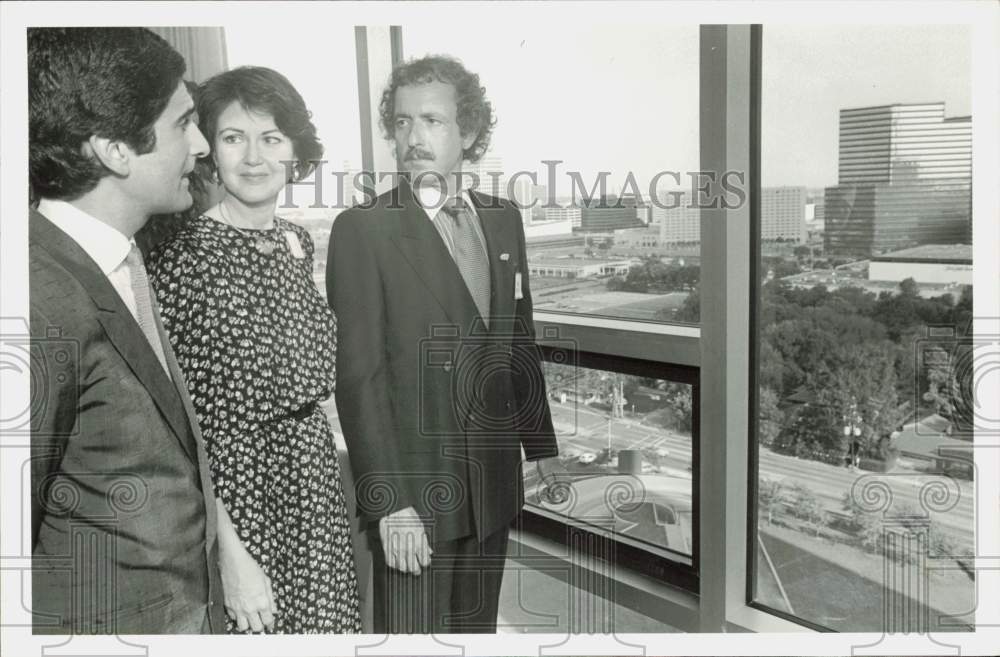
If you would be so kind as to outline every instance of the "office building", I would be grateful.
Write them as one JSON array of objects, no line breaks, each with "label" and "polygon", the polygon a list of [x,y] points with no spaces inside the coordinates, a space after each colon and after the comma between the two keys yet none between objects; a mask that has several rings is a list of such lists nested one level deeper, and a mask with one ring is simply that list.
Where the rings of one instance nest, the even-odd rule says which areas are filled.
[{"label": "office building", "polygon": [[533,277],[560,278],[568,278],[573,279],[606,276],[625,276],[628,272],[632,261],[620,259],[566,258],[534,258],[528,262],[529,274]]},{"label": "office building", "polygon": [[867,256],[925,244],[947,244],[968,243],[971,239],[971,117],[944,117],[944,102],[925,104],[903,104],[840,110],[839,184],[825,190],[825,249],[828,253]]},{"label": "office building", "polygon": [[700,242],[700,212],[698,208],[687,207],[690,203],[689,194],[685,192],[680,194],[676,199],[666,196],[660,197],[658,205],[653,205],[651,212],[651,225],[659,227],[659,234],[660,244],[673,244],[696,243]]},{"label": "office building", "polygon": [[806,227],[805,223],[806,205],[806,187],[768,187],[761,190],[761,239],[765,241],[780,240],[800,243],[806,240]]},{"label": "office building", "polygon": [[470,166],[467,170],[477,176],[476,188],[483,193],[497,197],[509,198],[507,187],[508,177],[504,167],[502,158],[492,155],[485,155],[476,163]]},{"label": "office building", "polygon": [[581,200],[581,225],[580,230],[588,232],[599,231],[612,231],[618,229],[634,228],[644,226],[637,216],[637,210],[643,202],[632,195],[618,197],[611,195]]},{"label": "office building", "polygon": [[947,245],[926,245],[889,253],[873,257],[869,265],[868,280],[899,283],[908,278],[912,278],[917,284],[951,284],[972,285],[972,245],[962,244],[949,244]]},{"label": "office building", "polygon": [[560,206],[556,207],[548,207],[544,208],[544,221],[554,221],[569,220],[572,228],[580,228],[582,223],[582,213],[580,207],[571,206],[565,207]]}]

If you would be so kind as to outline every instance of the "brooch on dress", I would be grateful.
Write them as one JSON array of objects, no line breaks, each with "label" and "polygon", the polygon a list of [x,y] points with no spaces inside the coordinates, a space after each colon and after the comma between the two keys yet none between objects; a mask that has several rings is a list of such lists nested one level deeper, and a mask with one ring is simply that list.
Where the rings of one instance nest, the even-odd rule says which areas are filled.
[{"label": "brooch on dress", "polygon": [[260,253],[264,255],[271,255],[275,248],[275,244],[269,240],[262,236],[258,236],[255,241],[255,249]]},{"label": "brooch on dress", "polygon": [[[276,244],[274,243],[264,235],[257,235],[254,239],[254,246],[257,251],[263,255],[268,256],[272,254],[276,248]],[[224,221],[244,237],[250,238],[252,236],[238,227],[226,216],[224,203],[220,202],[219,207],[220,214]]]}]

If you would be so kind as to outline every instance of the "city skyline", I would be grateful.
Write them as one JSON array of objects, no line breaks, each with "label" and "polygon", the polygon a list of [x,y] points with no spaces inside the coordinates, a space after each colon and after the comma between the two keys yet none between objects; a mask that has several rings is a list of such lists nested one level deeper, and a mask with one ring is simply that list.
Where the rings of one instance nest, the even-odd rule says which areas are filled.
[{"label": "city skyline", "polygon": [[[543,160],[562,160],[560,187],[570,188],[565,171],[578,171],[590,187],[601,171],[609,172],[609,192],[618,191],[631,171],[643,189],[657,172],[699,170],[698,125],[698,26],[569,26],[556,32],[542,26],[527,25],[517,32],[446,32],[417,27],[405,29],[404,57],[443,52],[455,55],[479,73],[496,110],[498,122],[489,156],[502,159],[510,171],[539,171],[539,184],[545,184]],[[768,25],[763,32],[762,179],[763,186],[804,186],[813,190],[837,183],[838,112],[847,108],[905,103],[944,102],[946,117],[971,115],[970,29],[947,25],[837,26]],[[360,135],[357,103],[341,101],[356,94],[353,27],[346,25],[334,39],[328,26],[309,25],[286,31],[276,26],[265,48],[251,30],[228,27],[226,41],[230,67],[252,64],[269,66],[288,76],[305,98],[325,146],[327,161],[360,163]],[[301,66],[301,44],[321,35],[329,52],[327,75],[317,76],[315,67]],[[378,140],[375,149],[389,149],[389,143]]]}]

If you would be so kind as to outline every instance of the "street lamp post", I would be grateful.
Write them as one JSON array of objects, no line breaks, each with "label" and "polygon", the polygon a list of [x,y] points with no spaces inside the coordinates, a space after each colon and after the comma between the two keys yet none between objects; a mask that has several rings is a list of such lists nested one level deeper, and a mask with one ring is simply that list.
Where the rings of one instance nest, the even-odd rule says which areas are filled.
[{"label": "street lamp post", "polygon": [[852,399],[849,412],[844,418],[845,424],[843,428],[843,433],[848,443],[849,467],[858,467],[860,462],[859,445],[859,439],[862,433],[861,422],[862,419],[857,410],[856,402]]}]

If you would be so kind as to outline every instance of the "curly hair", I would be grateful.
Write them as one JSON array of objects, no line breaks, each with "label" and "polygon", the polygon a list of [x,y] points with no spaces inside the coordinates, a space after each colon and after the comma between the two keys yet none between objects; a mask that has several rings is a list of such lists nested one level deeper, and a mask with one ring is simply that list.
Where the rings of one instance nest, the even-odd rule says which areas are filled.
[{"label": "curly hair", "polygon": [[[296,162],[293,167],[296,180],[302,180],[313,171],[324,150],[303,98],[285,76],[269,68],[252,66],[244,66],[212,76],[200,86],[195,98],[199,119],[199,126],[208,143],[213,146],[219,116],[232,102],[239,102],[244,109],[272,115],[278,129],[292,141]],[[199,161],[199,174],[211,178],[217,172],[214,162],[210,156]]]},{"label": "curly hair", "polygon": [[488,149],[493,129],[496,124],[492,106],[485,94],[485,88],[481,86],[479,76],[468,71],[458,59],[441,55],[431,55],[411,60],[396,67],[392,72],[389,85],[383,93],[380,104],[380,122],[387,139],[391,140],[394,132],[395,93],[398,87],[425,84],[436,81],[452,85],[456,89],[457,103],[456,119],[463,137],[472,134],[476,134],[476,139],[463,153],[463,158],[472,163],[478,162]]},{"label": "curly hair", "polygon": [[93,135],[125,143],[139,154],[152,152],[156,145],[154,125],[180,84],[185,70],[185,60],[163,39],[146,28],[29,28],[27,37],[29,112],[29,173],[32,197],[73,200],[92,190],[109,171],[99,160],[86,154],[81,147]]}]

